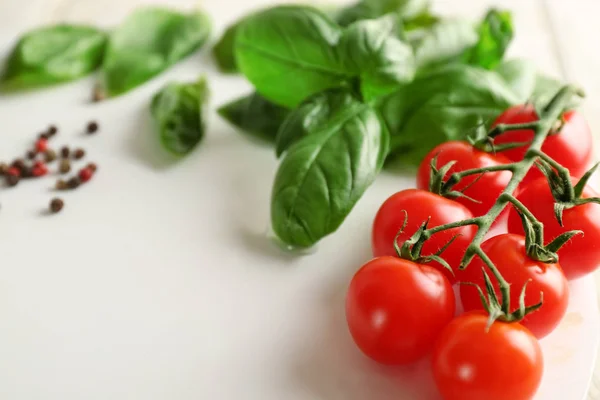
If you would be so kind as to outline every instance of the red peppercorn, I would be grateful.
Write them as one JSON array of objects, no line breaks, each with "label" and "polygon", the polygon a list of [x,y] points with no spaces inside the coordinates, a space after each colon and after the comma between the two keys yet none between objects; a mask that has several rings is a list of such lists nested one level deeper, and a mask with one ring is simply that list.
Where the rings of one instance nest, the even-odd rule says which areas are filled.
[{"label": "red peppercorn", "polygon": [[32,171],[32,175],[35,177],[40,177],[45,175],[48,173],[48,169],[45,165],[41,164],[43,165],[37,165],[33,167]]},{"label": "red peppercorn", "polygon": [[35,148],[38,153],[40,153],[45,152],[48,148],[48,140],[45,138],[42,138],[38,139],[35,145]]},{"label": "red peppercorn", "polygon": [[86,182],[90,180],[91,179],[93,174],[91,170],[90,169],[86,167],[86,168],[81,169],[78,174],[79,177],[82,182]]},{"label": "red peppercorn", "polygon": [[15,167],[11,167],[7,169],[6,174],[11,176],[20,177],[21,173],[19,169]]}]

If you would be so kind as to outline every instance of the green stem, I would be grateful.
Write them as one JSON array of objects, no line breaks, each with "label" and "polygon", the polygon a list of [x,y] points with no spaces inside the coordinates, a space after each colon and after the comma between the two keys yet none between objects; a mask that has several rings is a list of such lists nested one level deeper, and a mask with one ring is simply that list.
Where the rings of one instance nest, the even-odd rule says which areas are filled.
[{"label": "green stem", "polygon": [[480,174],[491,172],[502,171],[508,171],[513,172],[516,167],[516,163],[511,163],[509,164],[503,164],[486,167],[479,168],[466,170],[458,172],[452,173],[444,184],[444,189],[447,189],[453,186],[465,177]]},{"label": "green stem", "polygon": [[488,137],[494,138],[505,132],[509,131],[520,130],[536,130],[539,121],[534,121],[532,122],[516,124],[500,124],[491,129],[489,133],[488,132]]},{"label": "green stem", "polygon": [[[467,225],[476,225],[478,229],[461,262],[460,269],[465,269],[476,255],[487,265],[497,280],[503,297],[502,302],[502,310],[505,315],[510,316],[510,285],[502,276],[494,264],[481,248],[481,244],[492,225],[509,203],[513,204],[528,217],[533,217],[532,221],[536,221],[533,216],[513,195],[519,185],[538,159],[542,155],[541,148],[546,138],[550,133],[554,125],[555,121],[559,119],[573,94],[579,94],[578,90],[569,86],[565,86],[558,92],[543,110],[538,121],[525,124],[505,125],[498,125],[490,132],[490,136],[499,135],[507,131],[525,129],[534,130],[534,137],[522,161],[510,165],[510,169],[513,174],[506,187],[487,214],[479,217],[443,225],[428,229],[424,233],[429,237],[433,234],[441,231]],[[457,174],[464,176],[485,172],[491,169],[478,169],[473,172],[465,171]]]}]

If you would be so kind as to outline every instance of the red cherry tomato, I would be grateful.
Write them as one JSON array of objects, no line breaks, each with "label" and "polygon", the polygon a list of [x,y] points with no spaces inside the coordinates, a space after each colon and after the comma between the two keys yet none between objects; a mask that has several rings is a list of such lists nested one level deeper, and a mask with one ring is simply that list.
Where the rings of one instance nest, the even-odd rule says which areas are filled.
[{"label": "red cherry tomato", "polygon": [[[543,292],[543,306],[537,311],[527,315],[521,323],[526,327],[539,339],[544,337],[553,331],[560,322],[566,311],[568,303],[569,293],[568,283],[558,264],[545,264],[528,257],[525,246],[525,237],[512,234],[503,234],[489,239],[482,244],[482,249],[494,263],[502,275],[511,285],[511,309],[518,307],[521,290],[528,281],[525,300],[527,306],[532,306],[539,302],[541,292]],[[476,310],[484,310],[476,288],[468,285],[460,285],[460,295],[465,311]],[[485,285],[482,270],[486,265],[477,257],[468,266],[464,275],[466,280],[476,284],[485,291]],[[502,298],[498,285],[491,272],[487,271],[495,285],[497,297]]]},{"label": "red cherry tomato", "polygon": [[346,316],[349,329],[355,342],[362,352],[377,362],[385,364],[404,364],[412,362],[422,357],[430,351],[439,333],[453,318],[455,310],[455,296],[449,281],[437,269],[395,257],[382,257],[374,259],[363,266],[354,276],[349,287],[346,300]]},{"label": "red cherry tomato", "polygon": [[[571,230],[582,230],[584,235],[578,235],[574,237],[558,251],[559,262],[566,277],[570,280],[583,276],[596,270],[600,263],[600,205],[589,203],[565,210],[563,214],[563,227],[560,226],[554,215],[554,201],[546,179],[542,177],[532,182],[519,192],[517,197],[544,225],[545,242],[549,242],[562,233]],[[524,230],[519,216],[515,209],[510,209],[508,224],[508,231],[512,233],[523,234]],[[586,186],[583,193],[582,198],[596,197],[600,196],[591,188]],[[574,178],[573,183],[577,183]]]},{"label": "red cherry tomato", "polygon": [[543,357],[538,341],[529,330],[518,323],[495,322],[486,330],[488,315],[477,312],[470,312],[455,318],[440,334],[434,348],[432,360],[432,369],[436,384],[444,400],[531,400],[540,385],[543,369]]},{"label": "red cherry tomato", "polygon": [[[387,199],[380,208],[374,220],[372,235],[372,248],[374,257],[385,256],[397,256],[394,246],[394,239],[402,226],[407,215],[407,226],[397,239],[400,246],[415,233],[424,221],[431,217],[429,228],[474,217],[467,208],[456,202],[426,191],[414,189],[409,189],[398,192]],[[423,245],[422,256],[434,254],[456,235],[460,235],[452,243],[441,255],[452,267],[457,275],[458,267],[466,249],[476,233],[476,228],[472,226],[466,226],[443,231],[435,234]],[[456,277],[436,262],[431,262],[430,265],[443,271],[452,283],[456,282]]]},{"label": "red cherry tomato", "polygon": [[[417,187],[428,191],[430,176],[430,162],[437,154],[437,167],[439,168],[451,161],[456,161],[455,165],[451,168],[447,175],[455,172],[510,163],[510,160],[501,155],[494,155],[478,150],[467,142],[451,141],[442,144],[433,149],[424,159],[421,163],[417,175]],[[468,196],[480,202],[479,203],[463,198],[457,198],[456,201],[466,206],[476,216],[484,215],[493,205],[512,177],[512,173],[508,171],[499,171],[484,174],[474,183],[478,176],[475,175],[463,178],[454,188],[459,191],[472,184],[464,193]]]},{"label": "red cherry tomato", "polygon": [[[593,138],[589,127],[583,116],[578,111],[566,111],[563,117],[565,122],[559,133],[551,135],[546,139],[542,147],[544,152],[565,167],[575,176],[582,176],[585,172],[592,159],[592,148]],[[517,105],[508,109],[497,118],[493,126],[501,123],[506,124],[525,123],[539,120],[533,105]],[[515,142],[531,142],[534,136],[533,130],[517,130],[503,133],[495,139],[495,143],[499,144]],[[528,146],[524,146],[504,151],[501,153],[513,161],[519,161],[523,159]],[[537,168],[533,168],[524,181],[530,181],[543,175]]]}]

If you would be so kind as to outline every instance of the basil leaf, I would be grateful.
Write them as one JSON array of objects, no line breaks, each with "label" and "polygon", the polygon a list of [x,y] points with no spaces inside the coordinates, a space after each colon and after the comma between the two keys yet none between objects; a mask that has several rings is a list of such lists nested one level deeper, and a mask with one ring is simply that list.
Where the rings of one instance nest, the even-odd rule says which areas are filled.
[{"label": "basil leaf", "polygon": [[413,42],[417,64],[421,68],[430,68],[438,66],[442,64],[459,61],[465,52],[477,43],[478,39],[477,31],[472,23],[462,20],[443,20],[428,30],[420,37]]},{"label": "basil leaf", "polygon": [[99,30],[88,26],[70,25],[57,25],[34,30],[24,35],[18,42],[9,56],[6,67],[0,79],[0,84],[3,89],[14,90],[39,87],[70,81],[84,76],[97,68],[101,64],[106,42],[106,34]]},{"label": "basil leaf", "polygon": [[479,36],[479,40],[475,46],[467,53],[466,58],[467,63],[480,66],[487,69],[493,69],[501,62],[507,49],[511,42],[514,35],[512,16],[510,12],[491,9],[487,14],[478,29]]},{"label": "basil leaf", "polygon": [[113,33],[110,39],[103,66],[104,78],[107,94],[113,96],[122,94],[146,82],[196,50],[203,45],[209,37],[211,28],[209,19],[204,13],[196,12],[185,14],[158,7],[150,7],[135,10]]},{"label": "basil leaf", "polygon": [[418,164],[428,151],[444,141],[465,139],[477,125],[483,122],[491,123],[493,119],[508,107],[519,102],[518,98],[512,91],[508,85],[497,73],[470,66],[454,64],[436,70],[419,77],[415,81],[382,100],[379,106],[391,134],[391,159],[402,155],[402,162],[408,164]]},{"label": "basil leaf", "polygon": [[413,53],[411,47],[396,37],[397,25],[397,20],[395,16],[391,15],[377,19],[360,21],[349,26],[344,32],[340,40],[338,48],[342,59],[345,63],[345,69],[360,77],[361,91],[365,99],[369,100],[381,95],[391,93],[402,83],[409,82],[414,77],[416,66]]},{"label": "basil leaf", "polygon": [[341,9],[335,17],[335,20],[342,26],[347,26],[359,20],[372,19],[378,18],[389,13],[396,13],[405,20],[408,20],[419,17],[419,15],[427,12],[431,2],[430,0],[362,0],[350,6],[342,9]]},{"label": "basil leaf", "polygon": [[296,106],[308,97],[325,89],[340,86],[348,76],[340,64],[335,48],[341,34],[341,29],[321,12],[314,8],[297,6],[280,6],[257,13],[243,22],[239,27],[236,37],[236,61],[241,71],[253,84],[258,92],[266,98],[278,104],[292,108]]},{"label": "basil leaf", "polygon": [[212,53],[215,60],[220,71],[224,73],[234,73],[239,72],[235,58],[234,44],[238,28],[238,24],[236,23],[228,27],[213,48]]},{"label": "basil leaf", "polygon": [[217,111],[219,115],[235,126],[239,128],[244,132],[259,138],[274,143],[278,130],[289,113],[288,109],[274,104],[267,100],[256,92],[223,105]]},{"label": "basil leaf", "polygon": [[350,93],[344,90],[330,90],[316,95],[307,100],[289,114],[282,124],[277,134],[276,143],[276,153],[279,158],[292,144],[303,137],[316,131],[327,121],[340,114],[340,110],[353,105],[357,101]]},{"label": "basil leaf", "polygon": [[537,70],[534,64],[529,61],[516,59],[502,62],[495,70],[505,81],[515,94],[520,102],[524,103],[530,99],[533,93],[536,82],[537,74]]},{"label": "basil leaf", "polygon": [[164,148],[175,155],[185,155],[192,151],[204,136],[206,123],[204,114],[206,103],[208,99],[208,91],[205,79],[201,78],[197,82],[189,83],[171,83],[166,86],[154,96],[151,105],[151,113],[159,131],[161,142]]},{"label": "basil leaf", "polygon": [[377,112],[368,105],[355,101],[350,105],[336,111],[330,120],[323,124],[310,135],[304,137],[290,147],[277,172],[273,189],[271,205],[271,217],[273,230],[282,242],[291,247],[304,248],[309,247],[338,228],[381,169],[388,147],[388,133]]}]

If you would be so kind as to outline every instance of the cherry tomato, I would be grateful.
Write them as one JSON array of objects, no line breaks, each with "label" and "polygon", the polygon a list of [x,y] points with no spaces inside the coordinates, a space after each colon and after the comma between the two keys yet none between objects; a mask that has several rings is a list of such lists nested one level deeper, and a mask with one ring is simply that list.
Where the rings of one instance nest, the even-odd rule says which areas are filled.
[{"label": "cherry tomato", "polygon": [[[454,201],[426,191],[414,189],[409,189],[398,192],[387,199],[380,208],[374,220],[372,235],[372,248],[374,257],[385,256],[397,256],[394,246],[394,238],[402,227],[406,216],[408,220],[405,228],[398,238],[398,242],[400,246],[415,233],[424,221],[431,217],[429,228],[474,217],[470,211],[462,205]],[[441,255],[450,264],[457,274],[459,265],[466,249],[477,231],[473,225],[443,231],[435,234],[423,245],[422,256],[434,254],[456,235],[460,234]],[[429,264],[443,271],[452,283],[456,282],[456,277],[436,262],[430,262]]]},{"label": "cherry tomato", "polygon": [[[542,148],[544,152],[565,167],[575,176],[582,176],[585,172],[592,159],[592,148],[593,138],[589,127],[583,116],[578,111],[566,111],[563,116],[565,123],[557,134],[550,135],[545,141]],[[517,105],[508,109],[497,118],[493,126],[501,123],[506,124],[525,123],[539,120],[533,105]],[[495,143],[499,144],[515,142],[531,142],[534,136],[533,130],[517,130],[503,133],[495,139]],[[513,161],[519,161],[523,159],[528,146],[523,146],[504,151],[501,153]],[[543,175],[537,168],[533,168],[526,177],[525,181],[530,181]]]},{"label": "cherry tomato", "polygon": [[[544,224],[544,230],[545,242],[549,242],[562,233],[571,230],[582,230],[585,235],[578,235],[574,237],[558,251],[559,262],[566,277],[570,280],[583,276],[596,270],[600,263],[600,205],[591,203],[564,210],[563,215],[563,227],[560,226],[554,214],[554,201],[546,179],[542,177],[530,183],[517,194],[517,198]],[[510,209],[508,224],[508,231],[512,233],[523,234],[524,230],[519,216],[515,209]],[[600,196],[591,188],[587,185],[583,192],[582,198],[596,197]],[[577,183],[574,178],[573,183]]]},{"label": "cherry tomato", "polygon": [[[430,176],[430,162],[437,154],[437,167],[439,168],[451,161],[456,161],[455,165],[451,168],[447,175],[455,172],[510,163],[509,159],[501,155],[494,155],[478,150],[467,142],[451,141],[442,144],[433,149],[424,159],[421,163],[417,175],[417,187],[428,191]],[[474,183],[478,175],[466,177],[453,188],[460,191],[472,183],[464,192],[464,194],[480,202],[479,203],[463,198],[457,198],[456,201],[466,206],[476,216],[481,216],[489,211],[512,177],[512,173],[508,171],[499,171],[484,174]]]},{"label": "cherry tomato", "polygon": [[507,323],[496,321],[488,330],[486,329],[488,317],[485,313],[471,312],[455,318],[439,335],[434,348],[432,360],[432,369],[436,384],[444,400],[531,400],[540,385],[543,369],[543,358],[541,349],[537,339],[529,330],[518,323]]},{"label": "cherry tomato", "polygon": [[453,318],[455,310],[455,296],[449,281],[437,269],[395,257],[379,257],[365,264],[354,276],[349,287],[346,300],[346,317],[350,332],[356,344],[367,356],[380,363],[393,365],[410,363],[426,355],[431,349],[440,331]]},{"label": "cherry tomato", "polygon": [[[569,293],[568,283],[558,264],[545,264],[528,257],[526,250],[524,237],[512,234],[503,234],[491,238],[484,242],[481,247],[489,257],[502,275],[511,285],[511,294],[510,299],[512,309],[518,307],[521,290],[528,281],[525,300],[527,306],[532,306],[539,302],[541,292],[543,292],[543,306],[537,311],[527,315],[521,324],[527,327],[539,340],[553,331],[560,322],[566,311],[568,303]],[[460,285],[460,296],[465,311],[476,310],[484,310],[476,288],[468,285]],[[482,269],[486,266],[477,256],[468,266],[464,274],[465,280],[476,284],[485,291],[485,286]],[[497,297],[502,298],[499,288],[491,272],[487,271],[495,285]]]}]

